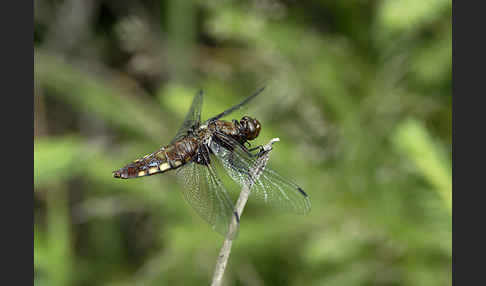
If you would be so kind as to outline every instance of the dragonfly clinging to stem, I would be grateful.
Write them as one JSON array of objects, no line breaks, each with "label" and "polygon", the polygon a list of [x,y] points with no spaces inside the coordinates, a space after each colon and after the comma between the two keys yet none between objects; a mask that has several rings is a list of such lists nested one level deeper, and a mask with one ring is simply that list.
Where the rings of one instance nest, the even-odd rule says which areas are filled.
[{"label": "dragonfly clinging to stem", "polygon": [[194,98],[190,108],[181,126],[175,136],[169,144],[152,153],[142,157],[113,172],[114,177],[123,179],[138,178],[163,173],[174,169],[178,176],[182,179],[184,186],[182,193],[185,199],[203,219],[213,226],[216,231],[224,235],[227,233],[230,222],[234,217],[233,204],[215,168],[215,163],[220,163],[231,178],[237,183],[242,186],[251,182],[252,186],[250,198],[254,197],[263,201],[267,204],[283,210],[301,214],[307,214],[311,207],[309,197],[303,189],[290,180],[282,176],[267,166],[262,171],[257,179],[252,177],[250,170],[255,164],[261,151],[254,153],[259,147],[248,149],[244,144],[258,137],[261,130],[261,123],[256,119],[245,115],[239,120],[225,121],[221,119],[249,102],[262,92],[263,87],[238,104],[201,123],[201,111],[203,100],[203,91],[198,92]]}]

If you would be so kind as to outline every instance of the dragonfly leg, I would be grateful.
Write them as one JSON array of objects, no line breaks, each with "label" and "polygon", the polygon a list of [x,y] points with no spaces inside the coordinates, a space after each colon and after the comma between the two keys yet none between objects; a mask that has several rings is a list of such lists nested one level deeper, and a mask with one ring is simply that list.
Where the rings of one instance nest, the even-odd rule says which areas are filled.
[{"label": "dragonfly leg", "polygon": [[253,156],[259,158],[265,153],[267,152],[264,148],[264,146],[262,145],[260,145],[255,147],[247,150],[250,152],[252,152],[256,150],[259,150],[258,153],[254,154],[252,153]]}]

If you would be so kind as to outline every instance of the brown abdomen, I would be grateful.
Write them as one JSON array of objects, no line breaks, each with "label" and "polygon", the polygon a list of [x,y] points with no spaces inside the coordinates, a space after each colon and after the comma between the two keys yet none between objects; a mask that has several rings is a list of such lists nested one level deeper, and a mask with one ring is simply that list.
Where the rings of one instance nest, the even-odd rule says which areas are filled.
[{"label": "brown abdomen", "polygon": [[194,138],[184,138],[155,152],[147,155],[128,164],[124,167],[113,172],[113,176],[116,178],[120,178],[125,179],[142,177],[165,172],[179,167],[192,160],[193,157],[197,150],[198,144]]}]

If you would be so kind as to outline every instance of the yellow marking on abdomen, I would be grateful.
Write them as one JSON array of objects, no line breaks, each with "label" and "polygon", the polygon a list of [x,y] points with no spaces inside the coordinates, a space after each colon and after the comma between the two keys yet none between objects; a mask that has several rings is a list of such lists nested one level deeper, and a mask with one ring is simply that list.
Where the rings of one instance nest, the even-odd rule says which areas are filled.
[{"label": "yellow marking on abdomen", "polygon": [[148,173],[151,174],[157,173],[158,172],[158,168],[154,167],[151,168],[150,167]]},{"label": "yellow marking on abdomen", "polygon": [[160,172],[161,171],[165,171],[171,168],[169,164],[170,163],[165,162],[159,165]]},{"label": "yellow marking on abdomen", "polygon": [[165,152],[164,151],[160,151],[156,153],[155,156],[161,159],[166,159],[165,154]]},{"label": "yellow marking on abdomen", "polygon": [[140,177],[146,175],[146,171],[139,171],[138,176]]},{"label": "yellow marking on abdomen", "polygon": [[174,161],[173,163],[174,167],[177,167],[183,164],[182,163],[181,161]]}]

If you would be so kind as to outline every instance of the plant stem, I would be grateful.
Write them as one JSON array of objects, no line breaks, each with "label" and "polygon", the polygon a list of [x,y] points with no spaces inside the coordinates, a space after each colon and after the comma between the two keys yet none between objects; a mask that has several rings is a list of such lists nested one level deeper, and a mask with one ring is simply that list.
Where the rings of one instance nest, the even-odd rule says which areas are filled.
[{"label": "plant stem", "polygon": [[[267,144],[263,146],[264,153],[260,156],[259,156],[254,166],[250,170],[251,181],[243,186],[235,206],[234,212],[236,213],[238,218],[240,219],[248,199],[254,180],[258,179],[260,175],[263,171],[269,159],[269,155],[272,148],[273,143],[279,141],[279,138],[272,138]],[[222,283],[223,277],[231,250],[233,240],[238,229],[239,225],[239,219],[236,218],[231,221],[228,232],[223,243],[223,245],[219,253],[212,280],[211,286],[220,286]]]}]

